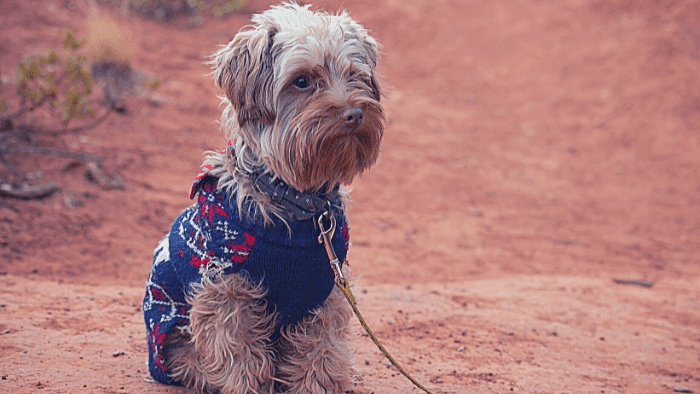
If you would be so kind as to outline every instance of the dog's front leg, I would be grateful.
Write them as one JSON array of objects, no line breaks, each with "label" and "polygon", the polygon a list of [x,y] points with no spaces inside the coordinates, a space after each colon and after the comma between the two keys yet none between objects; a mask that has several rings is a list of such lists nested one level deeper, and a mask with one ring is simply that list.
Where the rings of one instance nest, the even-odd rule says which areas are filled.
[{"label": "dog's front leg", "polygon": [[190,312],[190,321],[191,335],[185,346],[180,346],[169,352],[171,373],[174,378],[189,387],[202,392],[218,392],[222,394],[260,394],[273,392],[274,354],[269,341],[274,325],[274,316],[267,313],[263,299],[264,293],[260,288],[251,285],[237,274],[231,274],[206,281],[195,289],[194,295],[189,301],[192,306]]},{"label": "dog's front leg", "polygon": [[289,327],[284,331],[280,340],[280,361],[277,366],[277,375],[285,384],[286,394],[341,394],[350,389],[350,386],[357,376],[352,359],[353,354],[351,345],[353,341],[349,327],[349,322],[352,312],[341,291],[336,286],[323,306],[296,325]]}]

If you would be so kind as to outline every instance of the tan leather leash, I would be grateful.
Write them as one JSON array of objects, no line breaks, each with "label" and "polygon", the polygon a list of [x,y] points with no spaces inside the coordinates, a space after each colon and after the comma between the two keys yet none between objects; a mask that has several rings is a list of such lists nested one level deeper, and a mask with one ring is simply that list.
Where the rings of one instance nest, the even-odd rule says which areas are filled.
[{"label": "tan leather leash", "polygon": [[[332,213],[330,203],[328,203],[328,209],[318,217],[318,224],[321,232],[318,239],[319,243],[323,244],[328,255],[330,263],[335,275],[335,284],[342,290],[345,297],[349,303],[360,323],[364,329],[382,353],[398,371],[413,383],[417,387],[429,394],[434,394],[410,375],[389,353],[372,331],[359,310],[355,299],[350,289],[349,283],[344,277],[341,270],[340,263],[333,248],[331,241],[336,228],[336,221],[335,217]],[[330,223],[328,229],[325,229],[323,224],[324,218]]]}]

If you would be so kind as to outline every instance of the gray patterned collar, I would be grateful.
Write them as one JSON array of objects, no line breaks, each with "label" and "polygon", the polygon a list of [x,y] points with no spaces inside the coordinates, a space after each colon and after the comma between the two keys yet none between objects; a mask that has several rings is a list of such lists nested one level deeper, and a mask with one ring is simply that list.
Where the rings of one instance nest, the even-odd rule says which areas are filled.
[{"label": "gray patterned collar", "polygon": [[277,204],[281,206],[292,220],[308,220],[322,213],[328,209],[328,202],[337,203],[337,201],[331,201],[329,197],[336,196],[340,185],[336,185],[331,192],[327,194],[321,193],[311,193],[301,192],[288,185],[281,178],[276,178],[273,174],[265,172],[254,173],[254,186],[258,192],[270,198]]}]

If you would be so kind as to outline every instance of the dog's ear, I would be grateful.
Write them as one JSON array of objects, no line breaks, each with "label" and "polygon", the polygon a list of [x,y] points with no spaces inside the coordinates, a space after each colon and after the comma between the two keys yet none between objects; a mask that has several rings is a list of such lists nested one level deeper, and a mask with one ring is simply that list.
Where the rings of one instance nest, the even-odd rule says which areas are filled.
[{"label": "dog's ear", "polygon": [[370,86],[375,100],[379,101],[382,94],[382,91],[378,82],[378,79],[375,71],[379,55],[378,43],[370,36],[363,32],[365,37],[359,36],[362,43],[363,51],[366,62],[370,65],[372,73],[371,72]]},{"label": "dog's ear", "polygon": [[372,73],[370,81],[370,86],[372,90],[372,94],[374,99],[378,102],[379,102],[382,95],[384,94],[379,84],[378,80],[377,75],[374,68],[372,68]]},{"label": "dog's ear", "polygon": [[370,85],[374,98],[379,102],[382,92],[375,71],[379,57],[379,45],[374,38],[370,36],[365,28],[350,18],[347,13],[342,13],[340,17],[344,32],[346,41],[355,41],[360,44],[356,46],[356,51],[355,55],[360,62],[369,66],[371,70],[371,76]]},{"label": "dog's ear", "polygon": [[271,51],[274,36],[277,32],[275,28],[263,29],[258,27],[239,32],[229,44],[221,48],[214,56],[213,62],[215,82],[224,92],[236,111],[239,127],[250,122],[261,124],[270,124],[274,122],[275,116],[273,108],[273,68]]}]

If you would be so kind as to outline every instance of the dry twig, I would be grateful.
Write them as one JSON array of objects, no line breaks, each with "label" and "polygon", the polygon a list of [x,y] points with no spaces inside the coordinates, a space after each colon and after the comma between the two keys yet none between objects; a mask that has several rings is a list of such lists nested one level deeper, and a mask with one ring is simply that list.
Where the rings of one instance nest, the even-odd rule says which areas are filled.
[{"label": "dry twig", "polygon": [[614,277],[613,281],[618,284],[622,284],[633,285],[650,288],[653,286],[654,282],[652,281],[626,280],[622,279],[615,279]]}]

